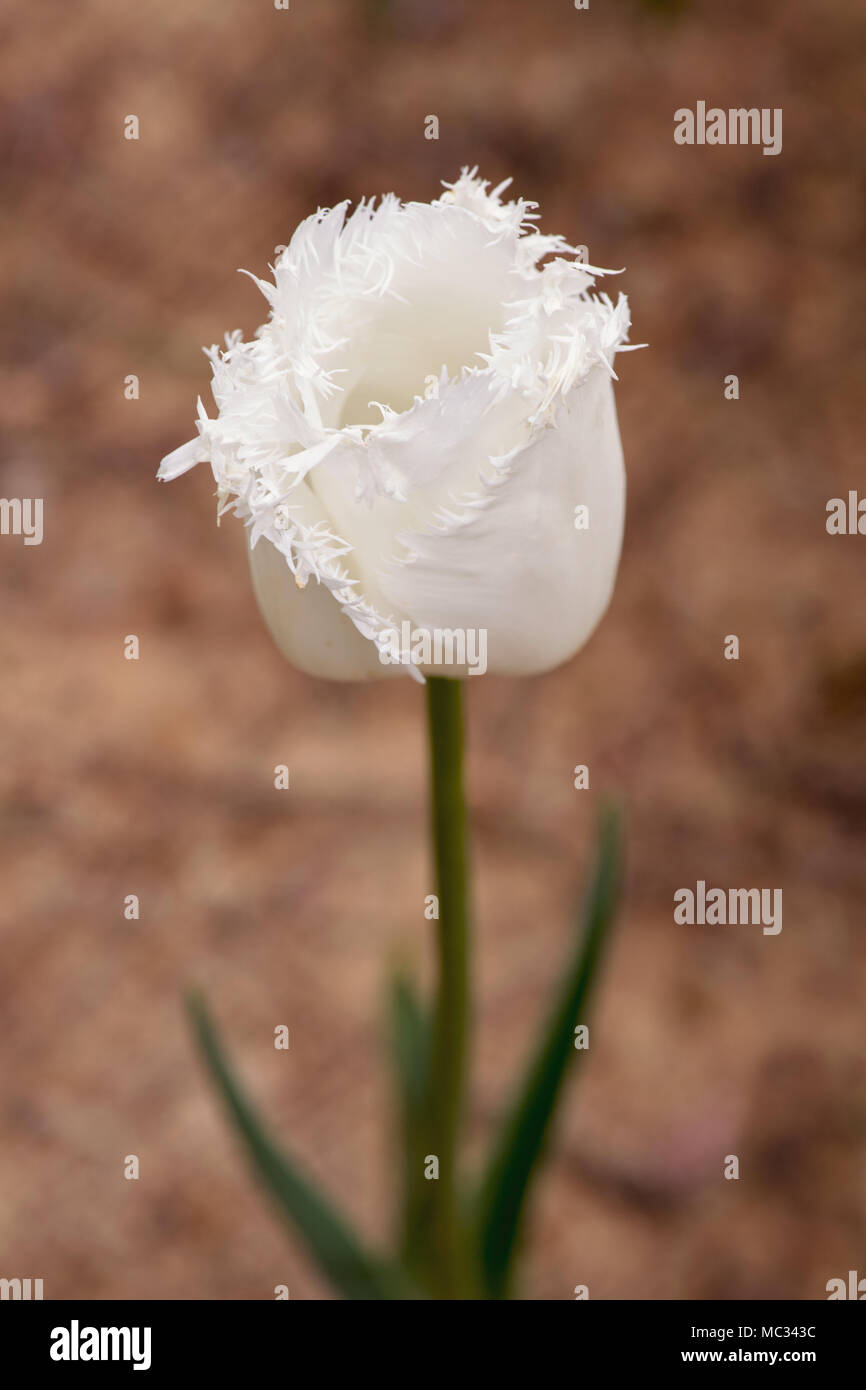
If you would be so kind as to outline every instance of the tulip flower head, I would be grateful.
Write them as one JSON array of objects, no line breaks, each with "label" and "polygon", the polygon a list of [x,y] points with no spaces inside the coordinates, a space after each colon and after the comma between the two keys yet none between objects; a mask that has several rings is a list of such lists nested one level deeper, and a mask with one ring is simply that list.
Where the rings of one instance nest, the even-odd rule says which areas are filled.
[{"label": "tulip flower head", "polygon": [[562,237],[538,231],[536,204],[502,199],[507,183],[493,189],[467,170],[432,203],[401,203],[395,196],[322,210],[303,221],[273,267],[273,283],[254,278],[269,304],[269,319],[248,342],[236,331],[208,352],[217,414],[211,418],[199,400],[196,438],[163,459],[158,477],[172,480],[199,462],[211,463],[221,512],[231,510],[246,524],[254,591],[273,638],[292,664],[311,674],[336,679],[373,679],[401,673],[461,676],[476,670],[483,639],[485,669],[504,674],[532,674],[556,667],[584,645],[608,605],[616,574],[624,523],[625,478],[612,386],[614,358],[630,328],[627,299],[591,293],[597,274]]}]

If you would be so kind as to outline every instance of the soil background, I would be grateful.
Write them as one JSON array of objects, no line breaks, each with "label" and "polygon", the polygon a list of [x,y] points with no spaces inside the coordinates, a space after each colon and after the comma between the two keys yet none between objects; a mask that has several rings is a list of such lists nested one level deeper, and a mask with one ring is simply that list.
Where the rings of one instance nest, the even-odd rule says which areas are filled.
[{"label": "soil background", "polygon": [[[0,21],[3,438],[0,494],[45,499],[44,544],[0,537],[0,1020],[0,1275],[43,1278],[46,1298],[268,1299],[283,1282],[295,1299],[332,1296],[254,1189],[195,1054],[181,1001],[190,982],[205,989],[236,1063],[276,1129],[373,1239],[385,1237],[397,1188],[382,1021],[388,970],[400,958],[430,980],[423,698],[412,681],[338,687],[294,673],[273,649],[253,603],[238,522],[217,525],[208,468],[164,487],[153,476],[162,455],[192,435],[196,394],[210,400],[203,346],[263,321],[265,304],[238,266],[263,275],[275,249],[316,206],[386,191],[428,200],[466,164],[540,202],[543,222],[623,274],[641,352],[619,358],[618,406],[629,477],[628,531],[613,605],[585,652],[544,679],[470,681],[470,787],[477,882],[476,1031],[468,1142],[477,1149],[492,1132],[568,951],[601,799],[619,797],[627,814],[629,881],[580,1076],[570,1088],[530,1224],[522,1297],[567,1300],[584,1283],[594,1298],[824,1298],[827,1279],[866,1268],[866,1093],[864,877],[866,637],[862,538],[827,535],[826,500],[863,486],[863,90],[866,13],[856,0],[650,4],[617,0],[383,2],[228,0],[83,1],[8,7]],[[700,879],[722,887],[782,887],[783,932],[674,925],[673,892]],[[784,148],[676,146],[672,113],[696,104],[784,109]],[[274,791],[275,764],[291,766],[291,791]],[[575,764],[590,766],[590,791],[572,789]],[[124,920],[126,895],[140,896],[140,921]],[[140,637],[140,661],[124,660],[126,635]],[[290,1027],[290,1051],[273,1048],[277,1024]],[[740,1180],[723,1179],[728,1154],[740,1157]],[[723,659],[727,635],[739,636],[740,660]],[[140,118],[140,140],[123,139],[128,114]],[[439,141],[423,138],[427,115],[439,116]],[[140,377],[140,399],[124,399],[127,375]],[[727,375],[739,376],[740,399],[724,399]],[[140,1159],[139,1181],[123,1178],[129,1154]]]}]

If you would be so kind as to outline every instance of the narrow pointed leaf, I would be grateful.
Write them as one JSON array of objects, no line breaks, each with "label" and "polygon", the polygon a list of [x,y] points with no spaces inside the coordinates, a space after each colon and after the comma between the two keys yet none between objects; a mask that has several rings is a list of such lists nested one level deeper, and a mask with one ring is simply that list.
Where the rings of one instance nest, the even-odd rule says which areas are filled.
[{"label": "narrow pointed leaf", "polygon": [[302,1238],[312,1256],[339,1293],[352,1300],[379,1300],[412,1297],[398,1271],[367,1251],[349,1225],[292,1160],[275,1146],[231,1071],[205,1003],[199,995],[188,997],[188,1008],[206,1064],[255,1171],[284,1216]]},{"label": "narrow pointed leaf", "polygon": [[531,1181],[546,1144],[565,1076],[581,1055],[573,1046],[574,1029],[583,1017],[606,937],[616,909],[621,878],[621,848],[618,815],[610,807],[602,814],[597,861],[581,919],[583,928],[573,963],[567,972],[558,997],[494,1150],[481,1188],[479,1200],[479,1256],[489,1297],[507,1298],[513,1261]]},{"label": "narrow pointed leaf", "polygon": [[403,1158],[403,1183],[401,1225],[401,1239],[404,1261],[411,1267],[418,1267],[424,1258],[429,1221],[431,1215],[430,1184],[425,1181],[423,1167],[428,1139],[429,1114],[428,1110],[432,1023],[421,1004],[410,981],[401,973],[392,980],[389,1002],[389,1039],[398,1089],[400,1118],[400,1139]]}]

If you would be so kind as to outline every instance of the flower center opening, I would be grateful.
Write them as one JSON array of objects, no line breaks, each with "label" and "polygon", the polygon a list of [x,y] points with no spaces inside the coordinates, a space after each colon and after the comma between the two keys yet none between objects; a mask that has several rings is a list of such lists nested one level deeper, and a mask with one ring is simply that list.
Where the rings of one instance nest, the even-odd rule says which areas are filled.
[{"label": "flower center opening", "polygon": [[431,394],[444,366],[448,377],[458,376],[462,368],[484,366],[478,354],[490,352],[490,334],[503,331],[509,303],[526,290],[514,273],[513,246],[504,239],[491,245],[491,229],[458,208],[447,213],[438,208],[426,227],[417,228],[405,259],[395,248],[396,263],[388,291],[383,292],[371,285],[369,292],[342,303],[333,330],[345,342],[325,362],[340,390],[325,403],[322,422],[329,428],[375,425],[382,417],[372,400],[400,414],[410,408],[415,397]]},{"label": "flower center opening", "polygon": [[409,408],[415,398],[432,392],[444,366],[449,377],[455,377],[463,367],[482,365],[478,353],[489,351],[489,333],[501,329],[502,303],[485,295],[444,295],[436,289],[429,288],[407,305],[394,301],[384,304],[373,322],[354,332],[344,361],[338,364],[346,369],[334,378],[344,390],[328,404],[335,408],[337,428],[378,423],[382,414],[372,402],[377,402],[400,414]]}]

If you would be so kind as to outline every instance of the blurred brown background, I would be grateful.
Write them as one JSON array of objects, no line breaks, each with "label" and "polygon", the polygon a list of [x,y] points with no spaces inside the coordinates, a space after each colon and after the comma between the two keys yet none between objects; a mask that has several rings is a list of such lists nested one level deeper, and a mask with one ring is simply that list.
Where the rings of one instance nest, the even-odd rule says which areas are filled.
[{"label": "blurred brown background", "polygon": [[[269,1298],[285,1282],[294,1298],[330,1296],[254,1190],[195,1057],[180,1001],[190,980],[204,985],[239,1067],[278,1129],[371,1235],[384,1235],[396,1187],[380,1020],[388,963],[397,953],[429,970],[422,698],[409,680],[366,688],[325,686],[290,671],[272,648],[252,602],[238,522],[216,528],[208,469],[165,488],[153,479],[161,455],[191,436],[196,393],[210,397],[201,346],[262,321],[266,305],[237,266],[263,274],[275,248],[316,205],[384,191],[427,200],[466,163],[542,203],[543,227],[585,244],[598,264],[623,266],[641,353],[620,358],[618,400],[630,485],[627,542],[612,610],[583,655],[544,680],[471,682],[471,778],[478,915],[476,1051],[469,1132],[476,1145],[490,1133],[568,947],[572,898],[584,876],[599,797],[614,791],[628,808],[629,886],[583,1072],[568,1101],[532,1223],[523,1296],[566,1300],[584,1282],[594,1298],[824,1298],[826,1280],[866,1266],[866,936],[864,932],[864,539],[826,535],[825,502],[862,484],[863,295],[862,94],[866,17],[856,0],[658,4],[511,0],[293,0],[287,13],[265,0],[80,0],[76,7],[18,6],[0,21],[3,164],[3,496],[45,497],[45,544],[1,537],[0,817],[2,821],[0,1276],[43,1277],[46,1298]],[[674,926],[673,892],[698,880],[784,889],[784,931]],[[784,108],[784,149],[676,147],[673,111],[696,103]],[[291,765],[292,792],[273,790],[273,766]],[[591,767],[591,791],[571,789],[577,762]],[[275,1024],[291,1027],[291,1052],[273,1051]],[[725,1154],[740,1155],[740,1181],[722,1180]],[[123,1180],[124,1155],[140,1156],[141,1180]],[[740,662],[722,659],[727,633],[740,636]],[[141,896],[141,921],[123,920],[128,893]],[[122,659],[128,633],[140,636],[141,661]],[[740,401],[723,399],[726,374],[740,375]],[[140,117],[140,141],[123,140],[126,115]],[[423,139],[425,115],[439,116],[439,142]],[[140,375],[140,400],[123,399],[128,373]]]}]

